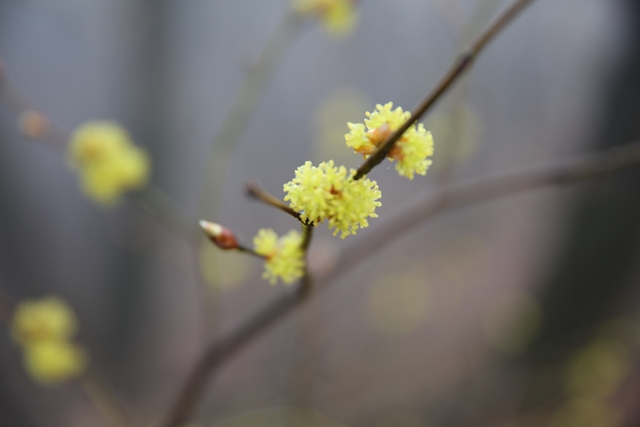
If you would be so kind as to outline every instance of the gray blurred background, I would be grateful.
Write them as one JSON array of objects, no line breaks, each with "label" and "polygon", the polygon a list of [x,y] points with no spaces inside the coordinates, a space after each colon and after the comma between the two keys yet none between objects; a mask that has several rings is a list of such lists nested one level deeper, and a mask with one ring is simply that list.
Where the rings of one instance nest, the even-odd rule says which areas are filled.
[{"label": "gray blurred background", "polygon": [[[223,425],[335,425],[389,427],[525,425],[638,426],[637,394],[640,389],[637,243],[640,208],[637,171],[614,177],[561,189],[544,189],[450,213],[411,231],[347,274],[300,311],[240,353],[214,381],[200,415],[204,425],[215,425],[230,417],[260,411]],[[330,37],[312,18],[305,25],[270,81],[250,123],[227,158],[216,184],[215,205],[198,210],[207,154],[251,65],[289,7],[286,0],[1,0],[0,5],[0,54],[11,82],[59,125],[70,130],[88,119],[110,119],[120,121],[153,156],[153,182],[188,213],[225,224],[249,242],[260,227],[272,227],[281,234],[298,226],[292,218],[243,197],[243,184],[252,177],[277,197],[300,164],[331,159],[354,168],[362,160],[343,145],[347,121],[359,122],[378,103],[390,102],[411,110],[446,69],[458,50],[472,39],[507,2],[498,0],[361,0],[357,27],[345,38]],[[19,135],[11,109],[0,104],[0,288],[15,300],[58,294],[69,302],[81,319],[80,339],[141,426],[161,418],[192,364],[210,339],[229,330],[284,290],[262,280],[259,261],[221,253],[205,242],[193,246],[171,233],[128,201],[107,212],[84,197],[64,157]],[[487,48],[470,73],[424,121],[435,137],[434,165],[426,176],[406,181],[386,162],[369,175],[382,188],[381,218],[419,192],[464,179],[632,141],[640,136],[640,6],[633,0],[538,0]],[[47,389],[35,385],[22,371],[19,353],[5,331],[0,339],[0,426],[102,426],[99,416],[82,392],[72,385]],[[600,390],[605,386],[591,378],[603,363],[621,374],[602,376],[614,390],[604,396],[572,395],[573,374]],[[329,256],[345,243],[320,226],[310,255]],[[618,348],[593,355],[583,375],[574,362],[599,339]],[[376,219],[359,235],[376,229]],[[602,407],[600,418],[588,411]]]}]

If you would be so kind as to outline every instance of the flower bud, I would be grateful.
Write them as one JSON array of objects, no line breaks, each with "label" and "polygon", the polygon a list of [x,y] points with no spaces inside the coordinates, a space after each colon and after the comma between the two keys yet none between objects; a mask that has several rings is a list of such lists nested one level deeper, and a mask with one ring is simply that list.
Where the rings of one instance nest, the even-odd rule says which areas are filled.
[{"label": "flower bud", "polygon": [[231,230],[216,223],[203,220],[201,220],[200,225],[204,232],[215,245],[224,250],[237,249],[239,245],[235,235]]},{"label": "flower bud", "polygon": [[50,127],[50,123],[48,118],[40,112],[33,110],[24,110],[19,117],[19,128],[22,134],[32,139],[39,139],[44,137],[49,131]]}]

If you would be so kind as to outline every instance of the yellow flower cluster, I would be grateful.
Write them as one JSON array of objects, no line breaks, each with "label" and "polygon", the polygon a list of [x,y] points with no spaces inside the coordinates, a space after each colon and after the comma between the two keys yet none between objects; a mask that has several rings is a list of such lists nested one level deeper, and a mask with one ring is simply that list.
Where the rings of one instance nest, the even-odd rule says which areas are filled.
[{"label": "yellow flower cluster", "polygon": [[315,15],[319,16],[323,25],[327,32],[337,35],[344,34],[350,31],[355,25],[357,17],[354,2],[354,0],[292,0],[292,6],[295,11],[303,15]]},{"label": "yellow flower cluster", "polygon": [[367,217],[376,218],[375,209],[382,204],[377,200],[381,197],[381,193],[376,182],[365,178],[353,181],[352,176],[356,173],[353,169],[348,173],[344,166],[336,167],[333,161],[321,162],[318,167],[314,167],[311,162],[307,162],[296,170],[294,179],[284,185],[284,190],[287,194],[284,200],[290,202],[291,208],[300,213],[302,219],[315,225],[327,219],[329,223],[329,228],[335,228],[334,235],[341,231],[341,238],[356,233],[356,229],[368,227]]},{"label": "yellow flower cluster", "polygon": [[[347,123],[351,132],[345,135],[346,144],[356,152],[366,157],[374,152],[377,148],[381,144],[411,116],[410,112],[404,112],[401,107],[394,108],[391,102],[384,105],[378,104],[374,113],[366,112],[367,118],[364,124]],[[433,155],[434,147],[433,138],[430,132],[427,132],[422,124],[410,126],[386,156],[392,161],[397,160],[396,169],[400,175],[413,180],[414,174],[425,175],[428,168],[433,162],[427,158]]]},{"label": "yellow flower cluster", "polygon": [[16,309],[11,326],[11,332],[14,339],[24,350],[24,361],[27,372],[37,381],[46,385],[58,383],[77,376],[82,372],[86,365],[87,358],[82,348],[70,341],[77,329],[76,318],[68,306],[61,299],[54,297],[50,297],[37,301],[27,301],[20,304]]},{"label": "yellow flower cluster", "polygon": [[262,278],[268,279],[271,284],[275,284],[279,277],[286,284],[290,284],[304,275],[304,255],[301,247],[302,237],[298,232],[291,230],[285,235],[279,238],[273,229],[260,229],[258,233],[253,240],[255,252],[265,257],[265,271]]},{"label": "yellow flower cluster", "polygon": [[144,150],[133,144],[127,132],[117,124],[109,122],[88,122],[79,127],[72,135],[68,151],[71,164],[80,173],[82,187],[85,193],[96,201],[106,206],[110,206],[116,203],[124,192],[143,187],[147,182],[150,168],[148,156]]}]

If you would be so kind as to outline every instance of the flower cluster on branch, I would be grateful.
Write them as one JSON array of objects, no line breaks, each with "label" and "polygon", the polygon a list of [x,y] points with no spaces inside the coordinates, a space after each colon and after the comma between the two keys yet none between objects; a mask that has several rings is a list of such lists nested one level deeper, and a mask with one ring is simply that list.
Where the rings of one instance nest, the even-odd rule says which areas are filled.
[{"label": "flower cluster on branch", "polygon": [[[354,151],[367,157],[375,151],[389,136],[403,125],[411,116],[410,112],[403,111],[401,107],[393,109],[393,104],[390,102],[384,105],[378,104],[372,113],[366,112],[367,119],[362,123],[355,124],[350,122],[348,124],[350,131],[345,137],[346,142]],[[414,174],[425,175],[432,162],[429,158],[433,155],[434,147],[432,133],[425,130],[422,123],[409,127],[386,156],[392,161],[397,160],[396,169],[399,174],[413,180]]]},{"label": "flower cluster on branch", "polygon": [[314,167],[311,162],[307,162],[296,170],[294,179],[283,186],[287,194],[283,200],[290,202],[291,208],[300,213],[302,219],[316,225],[327,219],[330,228],[334,228],[334,235],[341,233],[341,238],[354,234],[360,228],[368,227],[367,217],[376,218],[375,208],[382,204],[377,200],[381,197],[381,193],[376,182],[368,179],[355,180],[351,179],[355,173],[353,169],[348,172],[344,166],[336,167],[331,159],[330,161],[320,163],[318,167]]},{"label": "flower cluster on branch", "polygon": [[[315,226],[326,220],[334,235],[339,235],[343,239],[370,225],[368,219],[377,217],[376,208],[380,206],[381,192],[376,181],[364,177],[357,179],[355,169],[347,170],[346,166],[336,166],[332,159],[315,166],[309,160],[296,169],[294,178],[282,186],[285,193],[284,202],[290,202],[287,206],[255,185],[250,186],[250,194],[260,200],[294,216],[307,228]],[[273,284],[279,279],[288,284],[304,276],[305,266],[304,258],[308,244],[299,233],[292,230],[280,238],[272,229],[261,229],[254,239],[254,250],[249,250],[238,243],[232,231],[217,224],[202,221],[200,225],[215,245],[225,250],[235,249],[256,254],[265,259],[265,270],[263,277]],[[347,123],[350,131],[345,137],[346,144],[360,154],[370,155],[411,117],[399,107],[394,110],[392,103],[376,106],[376,111],[368,114],[364,124]],[[433,153],[433,138],[422,124],[410,126],[389,153],[388,158],[398,161],[396,168],[401,175],[411,179],[417,174],[424,175],[431,163],[430,157]]]}]

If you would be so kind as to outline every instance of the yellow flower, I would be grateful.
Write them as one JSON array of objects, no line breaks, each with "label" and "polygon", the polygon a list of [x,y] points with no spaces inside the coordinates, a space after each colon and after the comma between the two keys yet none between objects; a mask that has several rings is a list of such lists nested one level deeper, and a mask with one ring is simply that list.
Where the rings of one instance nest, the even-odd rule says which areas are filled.
[{"label": "yellow flower", "polygon": [[[393,110],[391,102],[384,105],[378,104],[374,113],[366,112],[367,118],[364,124],[347,123],[350,131],[345,137],[346,144],[356,152],[366,157],[371,154],[395,131],[411,116],[410,112],[404,112],[400,106]],[[422,124],[410,126],[386,156],[392,161],[397,160],[396,169],[400,175],[413,180],[414,174],[425,175],[428,168],[433,162],[427,158],[433,156],[434,144],[431,132],[427,132]]]},{"label": "yellow flower", "polygon": [[14,340],[21,345],[24,351],[24,362],[27,372],[37,381],[44,384],[53,384],[77,376],[86,366],[87,358],[82,348],[70,342],[70,338],[74,335],[77,329],[77,322],[75,316],[65,302],[56,297],[50,297],[37,301],[28,301],[20,303],[15,311],[11,325],[11,330]]},{"label": "yellow flower", "polygon": [[292,6],[295,11],[303,15],[315,15],[319,17],[326,31],[335,35],[347,34],[355,25],[357,19],[354,0],[292,0]]},{"label": "yellow flower", "polygon": [[307,162],[296,170],[294,179],[284,185],[284,190],[287,194],[283,200],[290,201],[291,208],[300,213],[302,219],[315,225],[327,219],[329,223],[329,228],[335,228],[334,235],[341,231],[341,238],[354,234],[360,228],[368,227],[368,217],[376,218],[375,209],[382,204],[376,200],[381,197],[381,193],[376,182],[365,178],[353,181],[352,176],[356,173],[353,169],[348,172],[344,166],[336,167],[333,161],[319,163],[318,167],[312,166],[311,162]]},{"label": "yellow flower", "polygon": [[12,335],[15,341],[22,345],[27,345],[36,342],[55,340],[63,340],[72,336],[75,332],[77,328],[77,322],[75,316],[66,303],[59,298],[55,297],[50,297],[37,301],[27,301],[19,304],[15,311],[11,327]]},{"label": "yellow flower", "polygon": [[82,348],[72,343],[62,340],[47,340],[28,344],[25,348],[25,358],[24,360],[25,368],[33,379],[45,385],[52,385],[78,376],[84,369],[87,363],[87,358]]},{"label": "yellow flower", "polygon": [[115,204],[124,192],[142,187],[147,183],[150,167],[147,152],[133,144],[127,132],[117,124],[109,122],[88,122],[77,129],[71,137],[68,154],[72,165],[81,174],[81,185],[86,194],[98,202],[107,206]]},{"label": "yellow flower", "polygon": [[304,273],[304,255],[301,247],[302,237],[298,232],[291,230],[285,235],[279,238],[273,229],[260,229],[258,233],[253,240],[255,252],[265,257],[265,271],[262,278],[268,279],[271,284],[275,284],[279,277],[285,284],[289,284],[302,277]]}]

